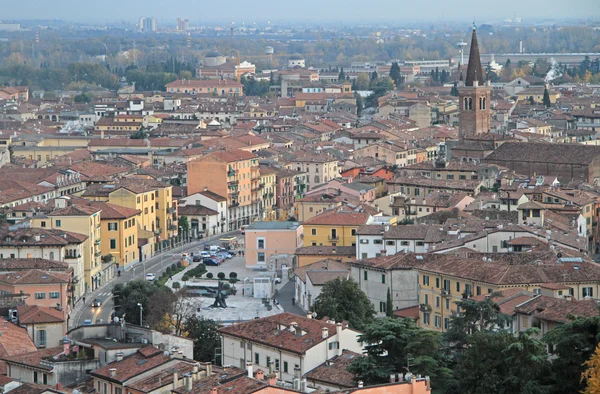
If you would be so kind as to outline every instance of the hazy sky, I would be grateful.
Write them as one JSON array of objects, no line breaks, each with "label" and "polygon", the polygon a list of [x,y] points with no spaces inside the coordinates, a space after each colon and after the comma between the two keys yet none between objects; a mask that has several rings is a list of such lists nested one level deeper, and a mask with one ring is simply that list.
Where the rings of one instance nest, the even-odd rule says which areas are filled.
[{"label": "hazy sky", "polygon": [[154,16],[161,20],[166,20],[178,17],[187,17],[192,22],[208,23],[227,20],[250,23],[254,21],[291,21],[296,20],[341,23],[345,21],[360,22],[374,22],[383,18],[387,21],[408,21],[415,20],[436,22],[443,17],[446,21],[475,19],[478,24],[490,21],[497,21],[513,17],[513,13],[525,19],[560,18],[577,18],[582,17],[600,19],[600,0],[504,0],[498,1],[464,0],[383,0],[375,2],[360,0],[178,0],[167,1],[159,0],[0,0],[0,19],[58,19],[81,22],[133,21],[142,16]]}]

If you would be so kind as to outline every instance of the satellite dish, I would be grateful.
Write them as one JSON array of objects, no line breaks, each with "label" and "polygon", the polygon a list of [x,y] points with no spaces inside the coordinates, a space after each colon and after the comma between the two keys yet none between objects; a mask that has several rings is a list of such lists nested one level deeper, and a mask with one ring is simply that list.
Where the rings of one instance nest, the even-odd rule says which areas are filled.
[{"label": "satellite dish", "polygon": [[317,313],[316,312],[312,312],[312,317],[313,319],[317,317]]}]

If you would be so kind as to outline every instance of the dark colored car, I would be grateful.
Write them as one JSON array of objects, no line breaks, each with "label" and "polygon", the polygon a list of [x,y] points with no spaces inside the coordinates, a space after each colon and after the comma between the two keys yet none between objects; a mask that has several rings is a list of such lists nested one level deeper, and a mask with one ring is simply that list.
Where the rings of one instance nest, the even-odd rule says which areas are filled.
[{"label": "dark colored car", "polygon": [[100,307],[102,305],[102,301],[99,299],[97,298],[93,300],[91,304],[92,307]]},{"label": "dark colored car", "polygon": [[202,260],[202,256],[198,254],[193,256],[193,260],[191,261],[196,262],[201,262]]},{"label": "dark colored car", "polygon": [[219,262],[211,258],[206,258],[204,259],[203,260],[203,264],[207,266],[219,266]]}]

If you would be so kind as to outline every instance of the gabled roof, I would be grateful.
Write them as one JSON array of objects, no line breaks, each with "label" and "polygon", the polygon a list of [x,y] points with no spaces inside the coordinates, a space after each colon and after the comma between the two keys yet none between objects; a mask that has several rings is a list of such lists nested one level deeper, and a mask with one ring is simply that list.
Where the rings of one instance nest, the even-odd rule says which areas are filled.
[{"label": "gabled roof", "polygon": [[55,323],[60,323],[66,321],[63,317],[63,312],[58,310],[55,308],[46,307],[34,305],[23,305],[17,307],[19,322],[21,324]]},{"label": "gabled roof", "polygon": [[307,380],[319,382],[338,387],[345,387],[350,388],[355,387],[354,375],[347,370],[348,366],[356,359],[365,356],[348,350],[343,350],[341,355],[338,355],[325,362],[304,375]]},{"label": "gabled roof", "polygon": [[366,224],[370,216],[368,213],[360,213],[351,211],[337,210],[330,210],[322,213],[304,222],[304,225],[335,225],[358,226]]},{"label": "gabled roof", "polygon": [[[152,346],[148,346],[142,348],[120,361],[115,361],[108,364],[107,365],[92,372],[91,375],[98,378],[115,382],[123,383],[130,379],[154,368],[162,364],[169,362],[170,357],[163,354],[163,351]],[[111,369],[116,369],[115,376],[111,376]]]},{"label": "gabled roof", "polygon": [[[336,325],[325,322],[320,320],[312,319],[286,312],[278,315],[253,320],[243,323],[221,328],[219,330],[220,334],[233,336],[264,344],[271,347],[284,350],[298,354],[304,354],[309,350],[325,340],[322,336],[322,328],[327,328],[332,336],[336,331]],[[292,323],[296,323],[296,330],[292,333],[290,329]],[[296,331],[301,331],[304,335],[297,335]]]}]

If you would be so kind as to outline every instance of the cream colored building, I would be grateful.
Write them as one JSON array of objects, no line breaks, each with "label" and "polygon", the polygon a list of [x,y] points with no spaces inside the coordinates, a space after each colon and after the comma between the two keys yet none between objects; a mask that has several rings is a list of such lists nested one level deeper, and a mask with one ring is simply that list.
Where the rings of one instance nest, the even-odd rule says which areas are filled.
[{"label": "cream colored building", "polygon": [[92,290],[106,282],[102,276],[101,225],[100,209],[89,205],[81,205],[69,204],[47,215],[35,216],[31,219],[31,226],[34,227],[52,229],[69,229],[69,231],[84,235],[88,237],[84,244],[83,250],[85,291]]}]

